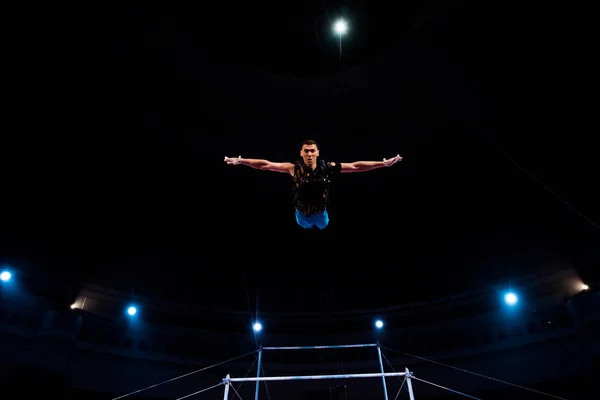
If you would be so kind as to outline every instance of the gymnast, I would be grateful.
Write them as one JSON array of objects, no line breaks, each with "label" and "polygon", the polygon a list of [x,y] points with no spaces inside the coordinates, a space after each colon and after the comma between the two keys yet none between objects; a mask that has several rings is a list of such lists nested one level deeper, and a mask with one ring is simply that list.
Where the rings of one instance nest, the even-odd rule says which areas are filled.
[{"label": "gymnast", "polygon": [[324,229],[329,223],[329,216],[327,211],[330,182],[340,173],[350,173],[363,172],[384,167],[389,167],[402,160],[400,155],[381,161],[359,161],[348,163],[331,162],[319,159],[319,145],[313,140],[305,140],[301,145],[300,153],[301,159],[294,164],[287,162],[279,163],[261,159],[231,158],[226,156],[224,160],[228,165],[244,165],[257,169],[291,174],[293,181],[293,201],[295,209],[295,214],[298,225],[305,229],[314,228],[320,230]]}]

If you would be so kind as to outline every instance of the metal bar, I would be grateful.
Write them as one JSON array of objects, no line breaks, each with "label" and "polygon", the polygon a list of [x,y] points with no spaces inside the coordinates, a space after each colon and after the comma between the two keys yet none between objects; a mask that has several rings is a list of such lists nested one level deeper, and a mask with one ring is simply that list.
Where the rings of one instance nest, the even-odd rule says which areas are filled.
[{"label": "metal bar", "polygon": [[225,379],[225,383],[224,398],[222,399],[227,400],[228,400],[229,392],[230,382],[229,384],[230,376],[229,374],[228,374]]},{"label": "metal bar", "polygon": [[378,344],[358,344],[354,345],[343,345],[321,346],[298,346],[276,347],[263,347],[262,350],[293,350],[316,349],[333,349],[348,348],[371,347],[376,347]]},{"label": "metal bar", "polygon": [[[257,368],[257,378],[260,378],[261,369],[262,355],[262,345],[259,349],[258,359]],[[255,400],[258,400],[259,393],[259,389],[260,381],[258,380],[256,381],[255,396]]]},{"label": "metal bar", "polygon": [[[384,374],[384,367],[383,365],[382,358],[381,349],[378,342],[377,348],[379,361],[381,373]],[[384,393],[384,396],[385,400],[388,400],[388,396],[386,383],[384,375],[382,375],[382,381]]]},{"label": "metal bar", "polygon": [[408,368],[405,368],[405,372],[407,385],[410,400],[414,400],[414,394],[411,381],[411,374]]},{"label": "metal bar", "polygon": [[362,378],[394,377],[405,376],[406,372],[393,372],[391,373],[376,373],[354,374],[323,375],[295,376],[266,377],[258,377],[236,378],[230,378],[228,382],[260,381],[279,381],[302,380],[306,380],[339,379]]}]

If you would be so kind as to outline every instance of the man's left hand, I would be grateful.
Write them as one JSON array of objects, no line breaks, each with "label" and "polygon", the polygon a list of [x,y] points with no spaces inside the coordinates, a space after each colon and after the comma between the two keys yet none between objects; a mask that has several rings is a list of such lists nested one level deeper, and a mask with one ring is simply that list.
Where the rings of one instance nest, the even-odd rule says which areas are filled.
[{"label": "man's left hand", "polygon": [[388,167],[391,166],[400,161],[402,161],[402,157],[398,154],[398,155],[390,159],[383,159],[384,166]]}]

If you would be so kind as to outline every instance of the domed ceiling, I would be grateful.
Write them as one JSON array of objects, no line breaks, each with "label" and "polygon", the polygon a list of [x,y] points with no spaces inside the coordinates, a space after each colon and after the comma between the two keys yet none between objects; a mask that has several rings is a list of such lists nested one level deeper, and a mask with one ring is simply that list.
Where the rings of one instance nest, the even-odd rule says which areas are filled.
[{"label": "domed ceiling", "polygon": [[[14,137],[8,161],[10,166],[3,191],[9,216],[1,225],[6,259],[55,278],[109,285],[127,292],[175,301],[243,309],[258,302],[261,310],[325,311],[377,307],[444,296],[459,291],[499,288],[520,277],[598,250],[598,198],[591,188],[591,148],[577,132],[567,134],[567,105],[558,102],[566,86],[556,81],[550,90],[544,83],[552,68],[553,45],[533,41],[529,16],[494,6],[464,2],[411,2],[377,7],[370,2],[290,1],[194,6],[152,4],[97,10],[81,6],[78,20],[54,19],[54,28],[38,38],[45,67],[36,75],[43,110],[38,114],[44,135]],[[285,161],[296,160],[302,139],[317,139],[323,158],[344,162],[388,158],[400,153],[405,159],[392,168],[338,177],[331,191],[330,224],[323,232],[303,232],[294,222],[290,178],[284,175],[223,164],[224,155]],[[330,27],[338,17],[348,20],[349,32],[342,39],[342,53]]]}]

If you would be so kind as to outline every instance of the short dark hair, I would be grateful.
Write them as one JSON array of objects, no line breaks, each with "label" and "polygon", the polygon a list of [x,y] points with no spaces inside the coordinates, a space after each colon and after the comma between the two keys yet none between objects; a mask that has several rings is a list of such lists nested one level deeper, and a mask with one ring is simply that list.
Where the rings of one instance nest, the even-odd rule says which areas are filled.
[{"label": "short dark hair", "polygon": [[319,150],[319,146],[316,141],[310,139],[303,141],[301,144],[301,148],[305,145],[315,145]]}]

